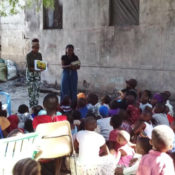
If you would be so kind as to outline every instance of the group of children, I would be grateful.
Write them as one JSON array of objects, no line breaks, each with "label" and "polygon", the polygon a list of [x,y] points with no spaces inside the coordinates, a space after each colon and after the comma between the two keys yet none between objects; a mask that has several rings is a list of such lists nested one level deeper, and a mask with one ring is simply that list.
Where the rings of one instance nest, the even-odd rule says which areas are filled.
[{"label": "group of children", "polygon": [[[4,137],[7,137],[34,131],[39,124],[68,120],[70,122],[75,150],[77,154],[76,164],[77,174],[82,175],[93,175],[97,174],[116,175],[127,175],[131,174],[144,175],[174,175],[175,173],[173,159],[175,162],[175,124],[173,107],[170,102],[169,99],[171,95],[168,91],[157,93],[153,95],[148,89],[140,92],[136,89],[137,83],[135,79],[126,80],[126,88],[121,90],[117,96],[112,99],[107,95],[103,96],[100,100],[98,96],[94,93],[85,94],[80,92],[77,96],[77,103],[72,103],[69,97],[65,96],[60,104],[56,94],[48,94],[43,101],[43,106],[37,106],[33,107],[31,113],[26,105],[20,105],[16,114],[7,117],[5,111],[0,110],[0,115],[6,117],[10,124],[3,130]],[[13,173],[15,175],[22,175],[18,168],[28,162],[33,163],[33,167],[37,169],[32,175],[39,175],[41,170],[41,174],[47,174],[42,170],[48,167],[48,162],[38,164],[29,159],[25,159],[22,164],[22,160],[15,165]],[[54,174],[53,168],[47,175]]]}]

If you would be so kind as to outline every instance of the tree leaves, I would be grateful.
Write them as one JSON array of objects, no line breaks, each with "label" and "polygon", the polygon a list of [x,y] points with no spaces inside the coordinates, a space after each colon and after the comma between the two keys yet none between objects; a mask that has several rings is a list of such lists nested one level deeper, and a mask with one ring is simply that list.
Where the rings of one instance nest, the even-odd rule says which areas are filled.
[{"label": "tree leaves", "polygon": [[3,16],[15,15],[19,13],[20,13],[20,11],[26,8],[35,8],[36,11],[39,11],[41,9],[42,5],[46,8],[54,8],[54,4],[55,0],[0,0],[0,17]]}]

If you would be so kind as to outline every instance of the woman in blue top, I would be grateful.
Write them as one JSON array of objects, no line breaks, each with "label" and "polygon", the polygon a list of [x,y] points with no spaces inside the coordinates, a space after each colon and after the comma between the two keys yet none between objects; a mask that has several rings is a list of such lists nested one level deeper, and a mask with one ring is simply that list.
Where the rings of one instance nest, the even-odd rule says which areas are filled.
[{"label": "woman in blue top", "polygon": [[62,56],[61,60],[62,62],[62,67],[63,69],[61,81],[61,103],[65,96],[69,96],[71,98],[72,102],[76,102],[77,98],[77,92],[78,76],[77,71],[80,67],[81,66],[77,64],[75,65],[71,64],[76,61],[79,61],[79,59],[74,53],[74,46],[72,45],[67,45],[66,50],[66,54]]}]

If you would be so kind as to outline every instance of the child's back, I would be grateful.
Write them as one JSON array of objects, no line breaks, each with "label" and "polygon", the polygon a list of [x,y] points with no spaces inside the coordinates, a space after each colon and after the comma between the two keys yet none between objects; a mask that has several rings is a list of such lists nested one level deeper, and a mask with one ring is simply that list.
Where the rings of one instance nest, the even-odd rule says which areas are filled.
[{"label": "child's back", "polygon": [[155,122],[155,125],[165,125],[169,126],[169,122],[167,116],[165,112],[166,108],[164,104],[162,103],[157,103],[154,108],[153,110],[154,110],[153,118]]},{"label": "child's back", "polygon": [[165,153],[167,152],[170,150],[171,150],[173,144],[174,134],[171,128],[165,125],[162,125],[155,127],[152,133],[152,140],[151,140],[154,150],[151,150],[148,154],[143,157],[139,165],[138,172],[137,170],[137,175],[173,175],[175,174],[173,162],[172,158],[168,155]]},{"label": "child's back", "polygon": [[140,163],[139,168],[137,172],[137,175],[173,175],[175,174],[174,170],[173,161],[170,157],[170,156],[165,153],[162,153],[157,151],[151,150],[148,155],[143,156],[143,157]]}]

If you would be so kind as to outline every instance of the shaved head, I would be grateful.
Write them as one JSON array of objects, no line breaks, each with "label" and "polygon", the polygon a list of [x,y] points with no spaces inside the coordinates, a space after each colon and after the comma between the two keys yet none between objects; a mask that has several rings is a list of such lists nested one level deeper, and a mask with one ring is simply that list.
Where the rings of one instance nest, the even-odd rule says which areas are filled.
[{"label": "shaved head", "polygon": [[97,123],[94,117],[87,117],[85,120],[85,129],[90,131],[94,131],[96,128],[97,127]]}]

